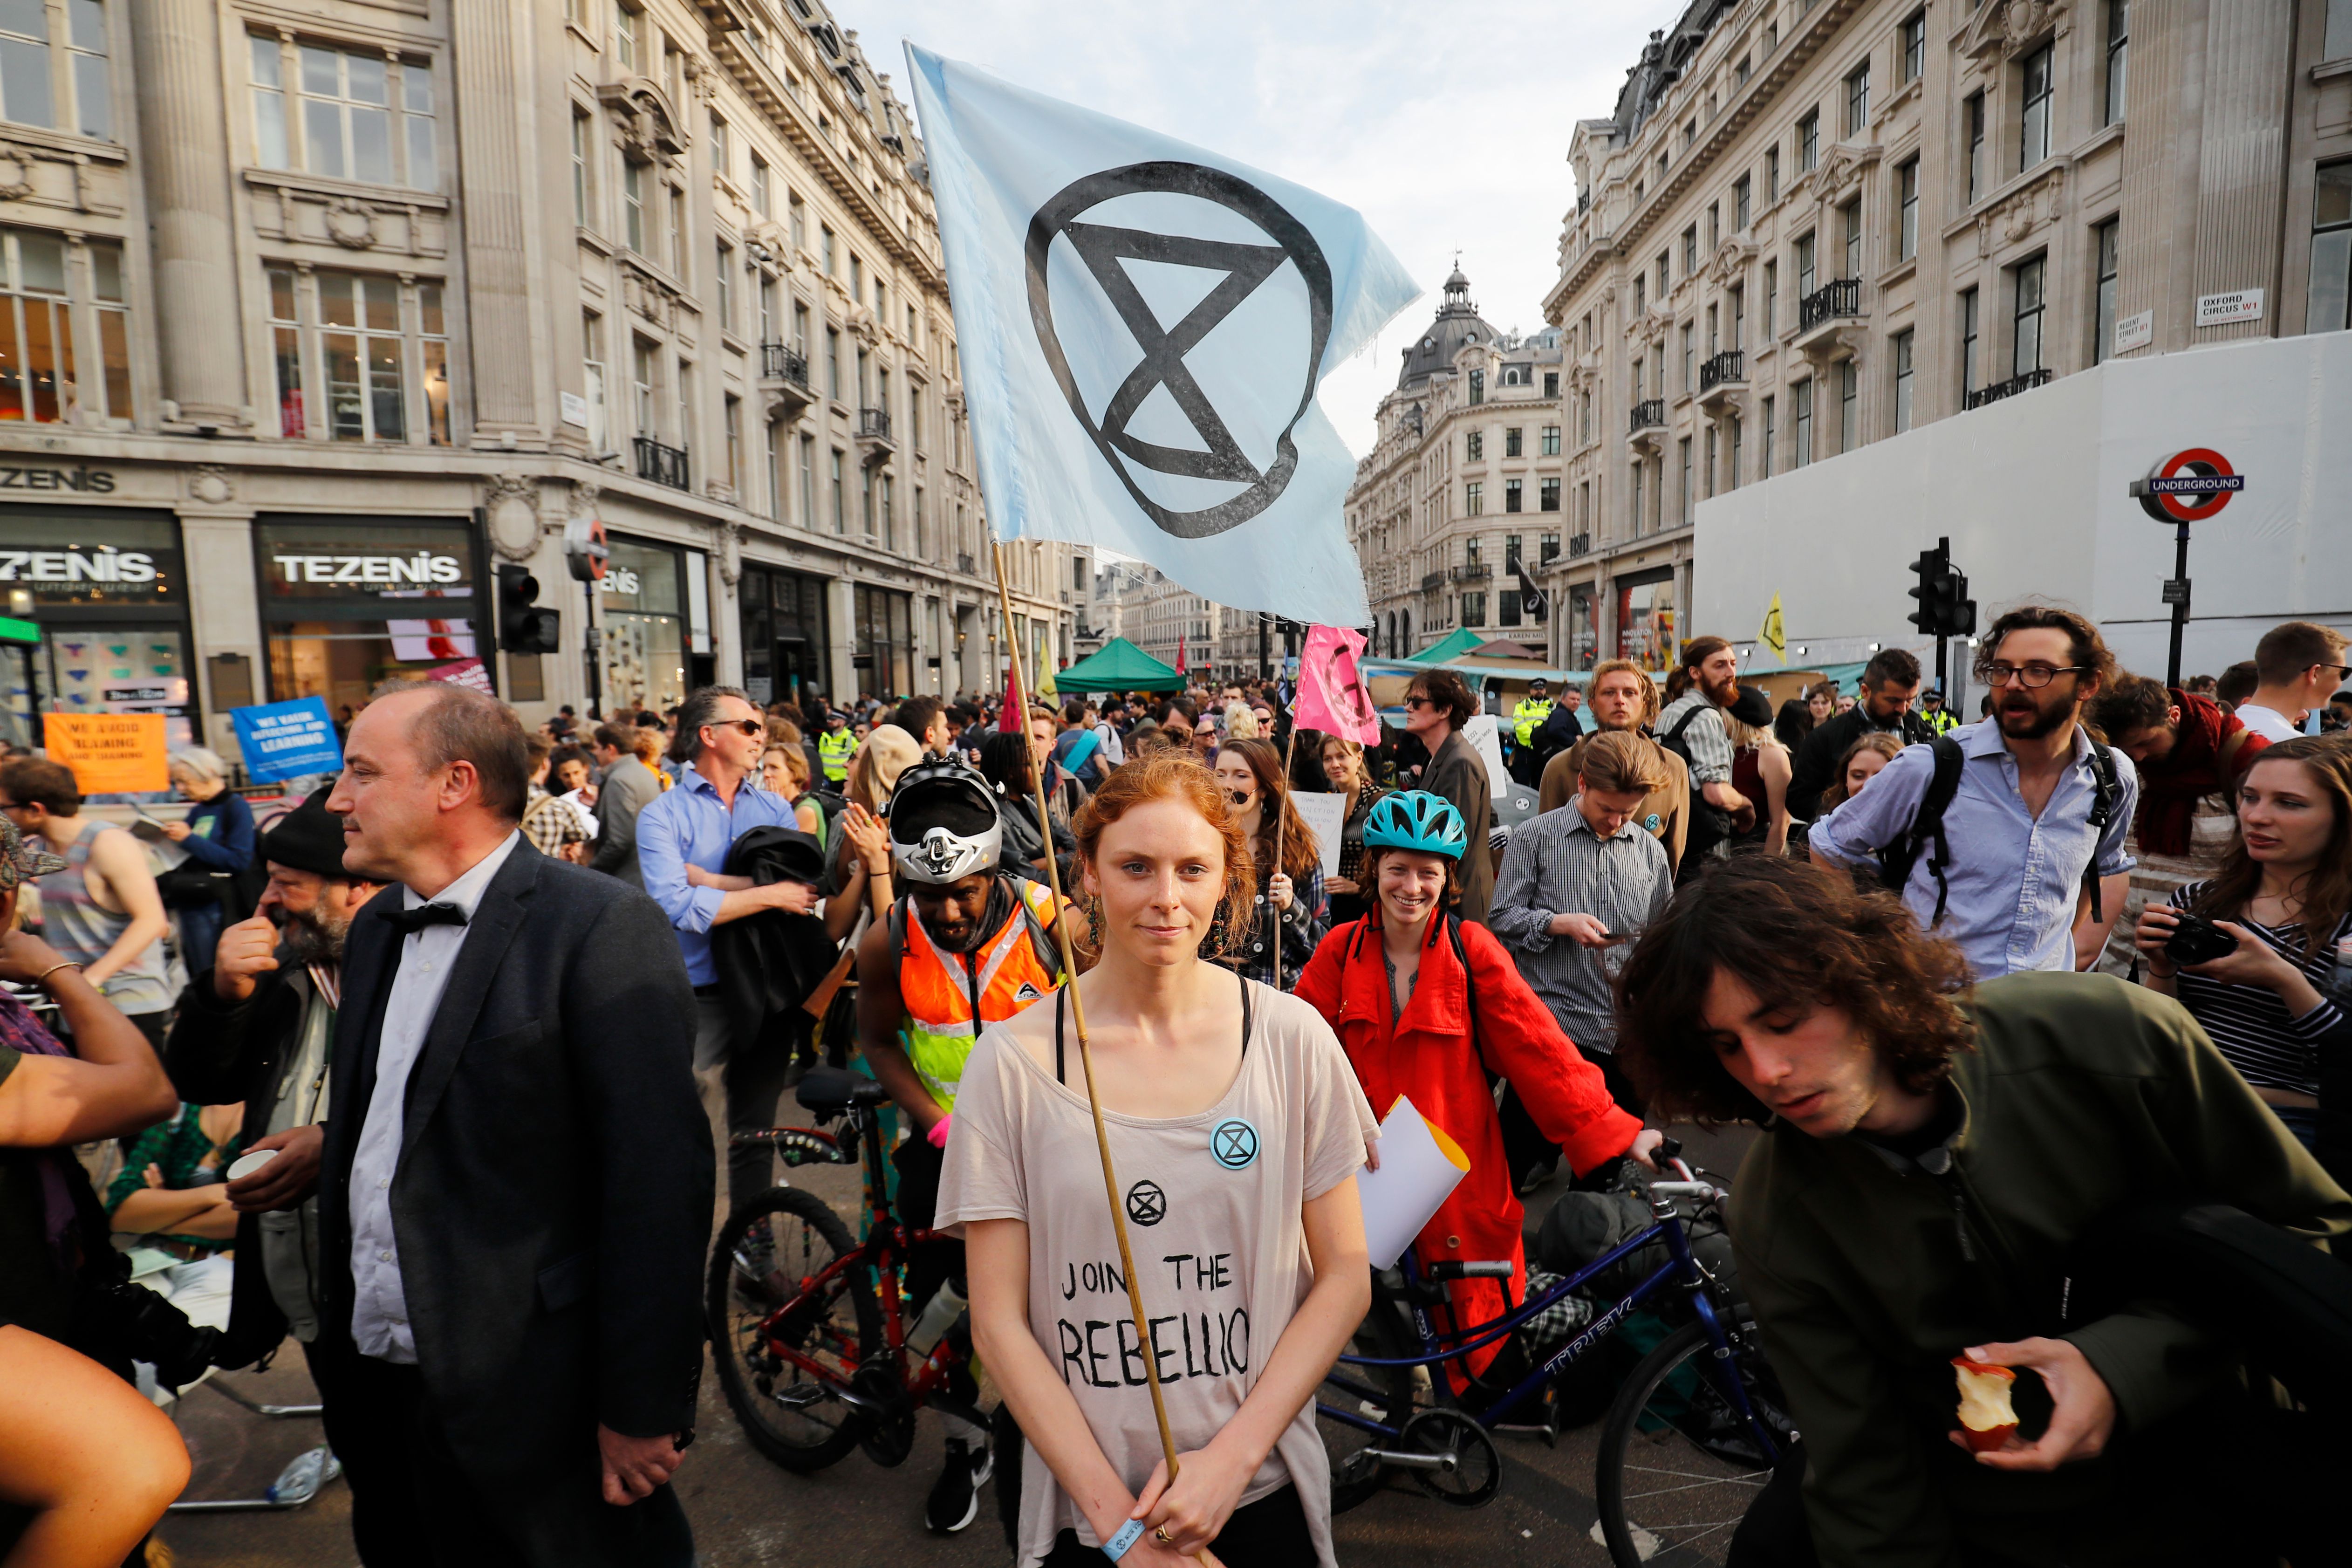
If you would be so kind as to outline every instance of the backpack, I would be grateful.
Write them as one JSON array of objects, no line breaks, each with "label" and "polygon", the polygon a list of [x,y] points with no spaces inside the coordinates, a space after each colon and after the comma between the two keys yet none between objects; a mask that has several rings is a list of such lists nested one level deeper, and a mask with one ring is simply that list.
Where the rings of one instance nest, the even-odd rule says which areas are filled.
[{"label": "backpack", "polygon": [[[1684,854],[1685,862],[1696,861],[1732,836],[1732,814],[1707,802],[1695,779],[1689,790],[1689,820]],[[1689,765],[1694,762],[1685,733],[1696,718],[1711,709],[1702,702],[1690,708],[1667,732],[1658,737],[1659,742]]]},{"label": "backpack", "polygon": [[[1945,871],[1952,858],[1943,826],[1944,814],[1956,794],[1966,758],[1960,744],[1948,735],[1933,740],[1934,773],[1906,833],[1877,853],[1879,874],[1885,887],[1900,897],[1921,854],[1933,851],[1927,864],[1938,889],[1930,928],[1939,925],[1947,908],[1948,888]],[[2095,839],[2110,823],[2120,797],[2120,785],[2112,751],[2096,737],[2091,737],[2095,774],[2093,800],[2087,820],[2095,834],[2095,850],[2083,879],[2094,921],[2104,920],[2103,900],[2095,853]]]}]

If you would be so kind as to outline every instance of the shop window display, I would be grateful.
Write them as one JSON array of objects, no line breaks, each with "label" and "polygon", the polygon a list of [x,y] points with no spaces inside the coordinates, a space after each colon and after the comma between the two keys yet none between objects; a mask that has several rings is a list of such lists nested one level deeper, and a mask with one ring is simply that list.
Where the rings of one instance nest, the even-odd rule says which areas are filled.
[{"label": "shop window display", "polygon": [[391,679],[439,679],[490,689],[487,646],[476,637],[476,545],[467,524],[340,518],[329,520],[260,520],[255,528],[257,561],[268,647],[270,692],[275,701],[320,695],[335,716],[362,705],[376,684]]}]

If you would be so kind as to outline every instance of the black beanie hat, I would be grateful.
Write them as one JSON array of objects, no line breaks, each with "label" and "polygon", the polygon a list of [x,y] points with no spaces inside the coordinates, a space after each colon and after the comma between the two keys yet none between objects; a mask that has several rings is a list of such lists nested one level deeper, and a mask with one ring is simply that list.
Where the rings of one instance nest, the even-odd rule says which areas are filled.
[{"label": "black beanie hat", "polygon": [[344,836],[341,818],[325,809],[325,803],[331,790],[322,786],[276,822],[260,838],[263,859],[324,877],[340,878],[350,876],[343,868]]}]

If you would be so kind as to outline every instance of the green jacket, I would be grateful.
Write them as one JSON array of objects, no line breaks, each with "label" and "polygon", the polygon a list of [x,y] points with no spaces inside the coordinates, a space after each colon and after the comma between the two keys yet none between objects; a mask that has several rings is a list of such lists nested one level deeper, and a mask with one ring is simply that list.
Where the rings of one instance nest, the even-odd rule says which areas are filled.
[{"label": "green jacket", "polygon": [[[1755,1144],[1738,1174],[1728,1220],[1738,1262],[1808,1455],[1807,1512],[1823,1564],[1957,1568],[1972,1542],[2027,1563],[2139,1563],[2160,1553],[2167,1514],[2149,1505],[2168,1443],[2133,1444],[2133,1436],[2216,1392],[2233,1366],[2220,1346],[2153,1302],[2089,1322],[2070,1321],[2063,1257],[2092,1220],[2132,1199],[2199,1196],[2231,1204],[2317,1242],[2352,1231],[2352,1204],[2221,1058],[2200,1026],[2173,1001],[2107,976],[2034,973],[1995,979],[1973,994],[1978,1050],[1955,1058],[1952,1080],[1964,1104],[1959,1131],[1915,1163],[1857,1137],[1820,1140],[1779,1125]],[[1969,1345],[2041,1335],[2072,1340],[2107,1384],[2118,1406],[2116,1438],[2103,1457],[2042,1476],[1998,1472],[1975,1464],[1947,1439],[1958,1424],[1951,1358]],[[2049,1409],[2037,1378],[2021,1378],[2018,1405],[2030,1435]]]}]

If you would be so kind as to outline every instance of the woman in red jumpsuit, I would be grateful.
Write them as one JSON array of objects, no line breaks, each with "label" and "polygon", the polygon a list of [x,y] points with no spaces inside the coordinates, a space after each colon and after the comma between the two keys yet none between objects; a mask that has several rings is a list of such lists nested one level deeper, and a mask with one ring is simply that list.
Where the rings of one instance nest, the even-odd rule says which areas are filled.
[{"label": "woman in red jumpsuit", "polygon": [[[1402,1094],[1467,1154],[1471,1168],[1415,1241],[1419,1262],[1511,1260],[1512,1279],[1469,1279],[1447,1286],[1454,1330],[1492,1321],[1526,1297],[1521,1205],[1514,1191],[1488,1073],[1509,1081],[1545,1135],[1559,1144],[1579,1175],[1626,1154],[1644,1163],[1662,1135],[1614,1105],[1599,1068],[1584,1059],[1520,976],[1507,950],[1483,927],[1447,916],[1466,833],[1459,812],[1441,796],[1406,790],[1379,801],[1365,825],[1362,885],[1377,898],[1371,913],[1330,931],[1297,979],[1295,994],[1321,1012],[1336,1032],[1376,1114],[1384,1116]],[[1485,1370],[1506,1340],[1446,1363],[1456,1382]]]}]

